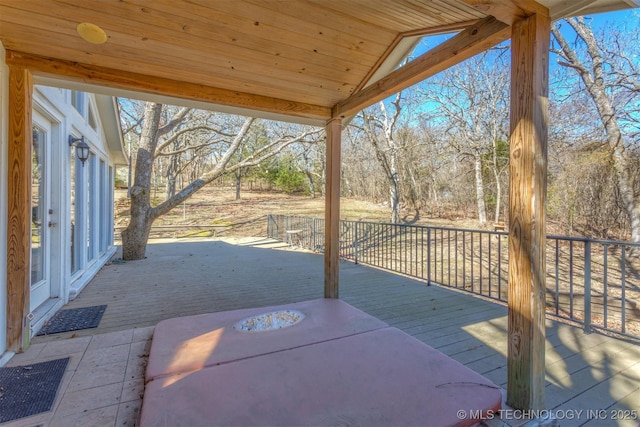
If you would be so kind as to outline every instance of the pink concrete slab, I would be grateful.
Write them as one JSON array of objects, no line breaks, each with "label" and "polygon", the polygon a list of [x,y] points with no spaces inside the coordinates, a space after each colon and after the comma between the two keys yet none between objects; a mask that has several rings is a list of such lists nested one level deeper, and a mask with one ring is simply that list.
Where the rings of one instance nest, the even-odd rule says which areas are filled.
[{"label": "pink concrete slab", "polygon": [[482,376],[394,327],[377,330],[194,371],[155,379],[146,386],[141,417],[141,426],[324,426],[347,425],[376,426],[460,426],[476,424],[476,420],[463,419],[462,411],[465,416],[500,409],[501,394],[498,388]]},{"label": "pink concrete slab", "polygon": [[[155,328],[146,375],[147,382],[160,376],[200,369],[204,367],[328,340],[386,327],[387,324],[339,300],[320,299],[311,301],[279,306],[246,309],[171,319],[160,322]],[[248,317],[268,312],[287,309],[301,311],[306,317],[296,325],[287,328],[265,332],[245,332],[234,330],[234,324]]]}]

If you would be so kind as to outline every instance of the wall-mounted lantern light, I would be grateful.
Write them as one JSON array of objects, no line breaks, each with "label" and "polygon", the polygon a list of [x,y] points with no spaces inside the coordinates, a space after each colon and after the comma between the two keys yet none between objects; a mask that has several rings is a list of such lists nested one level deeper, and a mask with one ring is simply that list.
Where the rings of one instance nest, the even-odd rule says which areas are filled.
[{"label": "wall-mounted lantern light", "polygon": [[85,162],[89,157],[90,152],[90,148],[88,144],[84,140],[84,135],[80,138],[75,138],[71,135],[69,135],[68,142],[69,142],[69,146],[73,146],[75,143],[75,150],[77,158],[82,162],[83,168]]}]

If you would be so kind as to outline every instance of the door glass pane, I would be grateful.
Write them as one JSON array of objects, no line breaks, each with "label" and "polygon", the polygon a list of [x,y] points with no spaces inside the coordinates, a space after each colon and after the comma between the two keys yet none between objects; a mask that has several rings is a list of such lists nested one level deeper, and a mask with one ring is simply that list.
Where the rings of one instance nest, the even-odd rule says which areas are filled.
[{"label": "door glass pane", "polygon": [[80,210],[77,208],[78,204],[78,200],[80,200],[78,192],[81,190],[81,186],[77,186],[78,181],[76,172],[77,168],[76,162],[75,146],[70,148],[70,176],[71,180],[70,187],[70,216],[71,220],[70,233],[70,257],[71,261],[70,270],[72,274],[79,270],[81,265],[79,240],[81,233],[77,225],[81,224],[79,219],[80,215]]},{"label": "door glass pane", "polygon": [[106,164],[104,160],[100,160],[100,166],[99,171],[100,175],[99,179],[100,193],[99,203],[100,203],[99,219],[100,233],[100,243],[99,247],[100,253],[106,252],[107,246],[107,240],[108,238],[107,233],[109,222],[109,215],[107,190],[108,188]]},{"label": "door glass pane", "polygon": [[97,229],[95,225],[96,207],[96,197],[99,190],[96,184],[95,174],[96,162],[95,154],[91,153],[89,158],[86,163],[87,173],[88,173],[87,186],[87,256],[89,261],[93,260],[96,255],[96,248],[95,244],[97,236]]},{"label": "door glass pane", "polygon": [[31,214],[32,218],[31,239],[31,284],[33,285],[44,279],[45,257],[44,251],[46,234],[45,233],[45,191],[44,187],[45,181],[45,132],[35,127],[33,129],[32,147],[31,196]]},{"label": "door glass pane", "polygon": [[108,244],[109,246],[113,245],[114,225],[113,223],[114,219],[114,210],[114,183],[113,168],[109,166],[108,195],[108,207],[109,214],[108,233]]}]

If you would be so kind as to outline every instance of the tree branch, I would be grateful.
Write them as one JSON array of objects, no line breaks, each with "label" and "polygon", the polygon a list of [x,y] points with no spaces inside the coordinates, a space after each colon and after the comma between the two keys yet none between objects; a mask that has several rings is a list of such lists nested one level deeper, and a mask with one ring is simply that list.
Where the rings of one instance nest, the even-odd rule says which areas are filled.
[{"label": "tree branch", "polygon": [[168,123],[158,129],[158,137],[163,135],[171,131],[183,121],[191,110],[191,108],[184,107],[176,113]]}]

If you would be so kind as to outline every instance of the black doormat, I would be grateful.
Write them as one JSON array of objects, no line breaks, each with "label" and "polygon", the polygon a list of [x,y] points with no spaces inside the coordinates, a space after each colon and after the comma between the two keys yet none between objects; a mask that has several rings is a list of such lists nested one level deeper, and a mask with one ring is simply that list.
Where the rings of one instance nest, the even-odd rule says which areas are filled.
[{"label": "black doormat", "polygon": [[107,305],[62,310],[55,314],[44,326],[37,335],[46,335],[78,330],[84,329],[97,328],[106,309]]},{"label": "black doormat", "polygon": [[34,415],[51,410],[70,357],[23,366],[0,368],[0,423]]}]

